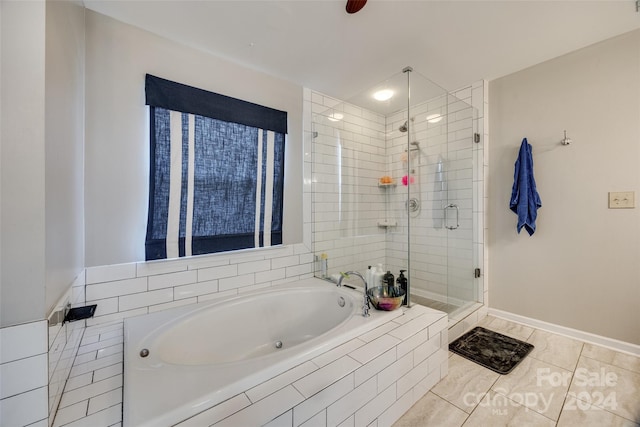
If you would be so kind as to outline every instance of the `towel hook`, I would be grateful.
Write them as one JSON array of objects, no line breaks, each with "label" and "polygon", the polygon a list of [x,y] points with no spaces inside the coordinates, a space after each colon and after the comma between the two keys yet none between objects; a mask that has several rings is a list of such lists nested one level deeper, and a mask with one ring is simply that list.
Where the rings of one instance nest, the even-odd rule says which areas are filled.
[{"label": "towel hook", "polygon": [[561,144],[564,145],[570,145],[573,141],[569,138],[567,136],[566,130],[564,130],[564,137],[561,141]]}]

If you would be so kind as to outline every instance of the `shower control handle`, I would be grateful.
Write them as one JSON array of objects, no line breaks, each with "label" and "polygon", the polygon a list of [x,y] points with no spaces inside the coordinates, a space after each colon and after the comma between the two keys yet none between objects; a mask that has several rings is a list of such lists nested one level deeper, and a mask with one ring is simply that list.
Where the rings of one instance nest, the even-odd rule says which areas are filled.
[{"label": "shower control handle", "polygon": [[[459,207],[455,204],[449,204],[444,208],[444,212],[445,228],[452,230],[457,229],[459,226]],[[447,225],[447,211],[452,209],[455,209],[456,215],[455,219],[456,223],[456,225],[455,226],[451,226]]]}]

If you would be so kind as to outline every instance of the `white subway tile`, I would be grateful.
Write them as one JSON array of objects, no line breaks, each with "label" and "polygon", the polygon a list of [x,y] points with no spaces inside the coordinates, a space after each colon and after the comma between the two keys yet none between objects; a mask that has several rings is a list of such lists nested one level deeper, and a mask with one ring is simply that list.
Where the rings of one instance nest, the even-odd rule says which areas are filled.
[{"label": "white subway tile", "polygon": [[204,411],[176,425],[179,427],[196,427],[209,426],[251,405],[251,403],[245,394],[239,394],[217,405],[210,409]]},{"label": "white subway tile", "polygon": [[122,363],[123,354],[116,354],[99,359],[79,365],[73,366],[71,370],[70,377],[85,374],[89,372],[93,371],[118,363]]},{"label": "white subway tile", "polygon": [[388,322],[360,336],[359,339],[360,339],[366,342],[370,342],[396,328],[398,325],[392,322]]},{"label": "white subway tile", "polygon": [[191,259],[159,260],[155,261],[141,262],[137,263],[136,270],[137,277],[141,277],[164,274],[172,273],[186,270]]},{"label": "white subway tile", "polygon": [[417,333],[425,329],[431,324],[435,322],[441,318],[441,314],[436,312],[432,313],[426,313],[408,322],[389,332],[390,335],[395,337],[401,340],[405,340]]},{"label": "white subway tile", "polygon": [[73,364],[77,365],[89,362],[95,360],[97,355],[97,351],[93,350],[95,351],[87,352],[82,354],[78,354],[74,360]]},{"label": "white subway tile", "polygon": [[360,366],[360,364],[348,356],[343,357],[321,368],[307,376],[293,383],[294,386],[306,397],[310,397],[331,384],[339,380],[352,372]]},{"label": "white subway tile", "polygon": [[339,425],[336,427],[354,427],[355,425],[355,414],[354,414]]},{"label": "white subway tile", "polygon": [[223,257],[201,256],[189,258],[188,269],[191,270],[196,270],[223,266],[231,264],[228,257]]},{"label": "white subway tile", "polygon": [[109,426],[113,426],[122,421],[122,403],[99,412],[87,416],[78,420],[65,425],[64,427],[86,427]]},{"label": "white subway tile", "polygon": [[293,266],[299,264],[299,258],[298,254],[293,256],[289,256],[276,258],[271,259],[271,268],[276,269]]},{"label": "white subway tile", "polygon": [[142,278],[139,278],[115,281],[96,284],[86,286],[86,297],[88,301],[101,299],[147,291],[147,277]]},{"label": "white subway tile", "polygon": [[433,311],[426,307],[417,304],[413,304],[410,308],[402,308],[403,312],[402,316],[397,317],[393,319],[394,323],[403,324],[429,311]]},{"label": "white subway tile", "polygon": [[91,352],[95,352],[104,348],[119,344],[123,342],[123,336],[119,335],[108,339],[103,340],[99,340],[93,343],[88,344],[80,346],[77,352],[78,355],[80,355]]},{"label": "white subway tile", "polygon": [[87,415],[88,400],[85,400],[64,408],[61,408],[56,412],[53,427],[59,427],[67,424],[73,421],[79,420]]},{"label": "white subway tile", "polygon": [[[79,402],[122,387],[123,383],[123,375],[118,375],[113,377],[84,386],[64,393],[60,403],[60,408],[65,407]],[[122,360],[122,355],[119,355],[120,360]]]},{"label": "white subway tile", "polygon": [[256,283],[261,283],[270,282],[282,279],[286,277],[286,269],[284,268],[277,269],[260,272],[255,273],[255,279]]},{"label": "white subway tile", "polygon": [[182,271],[174,273],[165,274],[150,276],[148,279],[148,289],[153,290],[196,283],[198,279],[197,271],[189,270],[191,271]]},{"label": "white subway tile", "polygon": [[255,282],[255,275],[252,273],[245,275],[241,275],[233,277],[224,278],[219,280],[219,291],[225,291],[231,289],[235,289],[247,286],[253,285]]},{"label": "white subway tile", "polygon": [[436,371],[431,372],[423,379],[418,382],[413,388],[413,398],[408,400],[413,404],[419,400],[440,381],[441,378],[439,369],[434,370]]},{"label": "white subway tile", "polygon": [[261,426],[272,420],[289,409],[305,399],[293,386],[288,386],[280,390],[253,404],[216,424],[217,427],[231,427],[244,426],[248,427],[255,426]]},{"label": "white subway tile", "polygon": [[338,399],[354,389],[353,380],[353,375],[349,375],[320,391],[295,407],[293,410],[294,419],[293,425],[298,426],[303,423]]},{"label": "white subway tile", "polygon": [[355,338],[318,356],[311,361],[319,367],[322,367],[334,361],[358,348],[364,345],[365,342]]},{"label": "white subway tile", "polygon": [[[300,427],[328,427],[327,421],[326,410],[323,410],[317,413],[317,414],[300,425]],[[293,418],[290,425],[289,423],[288,426],[293,426]]]},{"label": "white subway tile", "polygon": [[98,395],[89,399],[89,402],[87,416],[92,414],[103,410],[115,405],[122,403],[123,399],[123,388],[118,388]]},{"label": "white subway tile", "polygon": [[441,348],[440,338],[440,334],[436,334],[432,338],[420,345],[415,348],[414,353],[414,363],[417,364],[421,362]]},{"label": "white subway tile", "polygon": [[402,357],[382,371],[378,375],[378,392],[380,392],[388,387],[408,372],[413,369],[413,354],[409,353]]},{"label": "white subway tile", "polygon": [[48,414],[48,389],[46,386],[4,399],[0,400],[0,413],[2,417],[2,425],[8,427],[19,427],[28,425],[47,418]]},{"label": "white subway tile", "polygon": [[174,299],[177,300],[185,298],[194,297],[207,294],[218,292],[218,280],[212,280],[210,281],[200,282],[186,285],[182,286],[176,286],[174,289]]},{"label": "white subway tile", "polygon": [[293,420],[292,410],[289,410],[271,421],[265,424],[264,423],[264,427],[291,427]]},{"label": "white subway tile", "polygon": [[97,306],[95,311],[94,316],[101,316],[118,312],[118,297],[107,298],[103,299],[87,301],[86,305],[91,305],[96,304]]},{"label": "white subway tile", "polygon": [[198,272],[198,281],[210,281],[216,279],[229,278],[227,277],[237,276],[238,272],[237,265],[233,264],[234,265],[227,265],[216,267],[206,268],[197,270]]},{"label": "white subway tile", "polygon": [[121,264],[90,267],[86,268],[86,285],[104,282],[116,281],[126,279],[131,279],[136,277],[136,263],[129,263],[127,264]]},{"label": "white subway tile", "polygon": [[151,313],[169,309],[173,308],[197,303],[198,301],[197,297],[193,297],[191,298],[182,299],[166,303],[149,306],[149,313]]},{"label": "white subway tile", "polygon": [[65,386],[64,391],[69,391],[81,387],[88,385],[92,382],[93,375],[93,371],[84,374],[69,378],[68,379]]},{"label": "white subway tile", "polygon": [[413,350],[420,345],[427,341],[427,330],[425,329],[398,344],[397,349],[398,357],[401,357]]},{"label": "white subway tile", "polygon": [[1,381],[0,390],[0,399],[2,399],[47,385],[48,381],[48,375],[47,370],[48,366],[47,353],[22,359],[0,365],[0,377]]},{"label": "white subway tile", "polygon": [[260,261],[245,262],[238,264],[238,274],[245,274],[266,271],[271,269],[271,260],[258,260]]},{"label": "white subway tile", "polygon": [[6,363],[47,352],[48,348],[48,338],[47,323],[45,319],[41,321],[33,322],[15,326],[7,327],[0,329],[0,341],[2,344],[0,347],[0,364]]},{"label": "white subway tile", "polygon": [[397,392],[399,395],[403,395],[409,391],[417,384],[428,375],[429,371],[429,362],[430,361],[426,360],[418,364],[405,375],[399,378],[397,382]]},{"label": "white subway tile", "polygon": [[355,385],[356,387],[385,369],[396,361],[396,348],[392,348],[386,352],[362,366],[355,371]]},{"label": "white subway tile", "polygon": [[400,342],[400,340],[389,335],[384,335],[349,353],[349,356],[361,363],[364,364],[370,361],[394,347]]},{"label": "white subway tile", "polygon": [[314,264],[311,263],[307,264],[302,264],[294,266],[286,267],[286,276],[289,277],[297,276],[312,273],[313,271],[313,265]]},{"label": "white subway tile", "polygon": [[429,326],[429,338],[431,338],[436,335],[440,333],[442,331],[447,329],[448,327],[448,317],[445,315],[435,323]]},{"label": "white subway tile", "polygon": [[115,345],[109,347],[103,348],[97,351],[96,359],[98,359],[113,355],[119,353],[123,353],[124,345],[123,343]]},{"label": "white subway tile", "polygon": [[112,322],[108,324],[102,324],[95,326],[87,327],[83,336],[82,345],[84,345],[87,338],[90,337],[95,337],[96,335],[99,340],[100,335],[112,331],[123,331],[123,324],[122,320],[117,322]]},{"label": "white subway tile", "polygon": [[384,412],[378,417],[377,422],[377,427],[390,427],[406,413],[410,409],[413,404],[411,393],[407,393],[406,395],[400,397]]},{"label": "white subway tile", "polygon": [[377,382],[375,376],[359,386],[338,400],[327,408],[327,425],[335,426],[346,419],[353,414],[365,404],[376,396],[377,392]]},{"label": "white subway tile", "polygon": [[159,304],[169,302],[173,300],[173,288],[161,289],[153,291],[138,293],[119,297],[119,311],[125,311],[143,307],[147,307],[155,304]]},{"label": "white subway tile", "polygon": [[395,384],[382,392],[355,413],[355,427],[362,427],[367,426],[396,401],[396,395]]},{"label": "white subway tile", "polygon": [[256,386],[245,392],[245,393],[253,403],[262,399],[268,395],[292,383],[318,369],[319,368],[310,361],[308,361],[291,369],[275,377]]},{"label": "white subway tile", "polygon": [[97,382],[106,379],[120,375],[123,373],[123,364],[118,362],[108,366],[97,369],[93,371],[93,382]]}]

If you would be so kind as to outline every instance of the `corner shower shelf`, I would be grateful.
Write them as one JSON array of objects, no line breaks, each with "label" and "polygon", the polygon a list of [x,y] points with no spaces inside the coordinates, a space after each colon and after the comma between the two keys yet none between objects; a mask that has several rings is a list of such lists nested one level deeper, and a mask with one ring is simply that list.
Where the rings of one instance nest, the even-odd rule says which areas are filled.
[{"label": "corner shower shelf", "polygon": [[397,184],[395,182],[389,183],[380,183],[379,181],[378,186],[381,187],[396,187]]}]

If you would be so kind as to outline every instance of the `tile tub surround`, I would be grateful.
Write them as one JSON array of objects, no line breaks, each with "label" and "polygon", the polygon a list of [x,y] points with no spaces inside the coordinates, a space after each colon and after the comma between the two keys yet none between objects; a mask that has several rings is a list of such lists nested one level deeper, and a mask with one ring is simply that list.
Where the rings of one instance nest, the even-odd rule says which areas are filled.
[{"label": "tile tub surround", "polygon": [[495,426],[516,425],[561,427],[582,426],[588,427],[619,426],[638,427],[640,419],[640,403],[637,398],[640,393],[640,358],[599,346],[522,325],[492,316],[488,316],[480,321],[481,326],[523,339],[536,345],[536,349],[509,375],[502,376],[452,353],[449,358],[449,374],[396,423],[394,427],[465,426]]},{"label": "tile tub surround", "polygon": [[98,304],[94,318],[86,320],[88,326],[120,320],[125,318],[237,294],[256,289],[295,281],[312,277],[313,273],[313,256],[304,244],[297,244],[263,249],[214,254],[179,259],[90,267],[86,269],[86,305]]},{"label": "tile tub surround", "polygon": [[[375,425],[379,427],[391,425],[435,384],[447,374],[447,323],[445,314],[416,305],[401,316],[361,336],[305,362],[178,425],[183,426],[287,426],[324,426],[331,425],[358,426]],[[87,327],[54,423],[54,427],[104,427],[121,424],[122,386],[122,337],[123,323],[119,321],[114,323]]]},{"label": "tile tub surround", "polygon": [[47,320],[33,322],[0,329],[0,423],[4,427],[18,427],[30,425],[41,427],[47,426],[48,416]]}]

